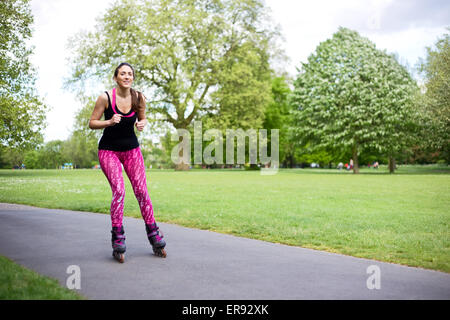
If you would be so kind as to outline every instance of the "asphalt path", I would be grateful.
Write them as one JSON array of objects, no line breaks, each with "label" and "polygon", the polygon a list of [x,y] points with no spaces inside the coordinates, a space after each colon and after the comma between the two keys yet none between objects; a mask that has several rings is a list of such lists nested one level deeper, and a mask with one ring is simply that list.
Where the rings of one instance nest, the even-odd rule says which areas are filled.
[{"label": "asphalt path", "polygon": [[450,274],[303,248],[283,245],[164,223],[158,223],[167,241],[166,251],[169,255],[165,259],[154,256],[146,236],[143,219],[124,217],[127,250],[125,263],[121,264],[112,258],[110,220],[109,215],[56,209],[46,209],[20,205],[0,203],[0,254],[41,274],[57,279],[62,286],[70,286],[89,299],[212,300],[267,300],[330,299],[335,300],[398,299],[405,300],[450,299]]}]

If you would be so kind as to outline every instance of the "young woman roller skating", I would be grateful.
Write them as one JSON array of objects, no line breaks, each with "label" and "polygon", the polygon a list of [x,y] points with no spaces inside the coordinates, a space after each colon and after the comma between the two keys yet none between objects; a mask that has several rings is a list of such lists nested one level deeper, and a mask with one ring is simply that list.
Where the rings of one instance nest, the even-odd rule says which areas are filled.
[{"label": "young woman roller skating", "polygon": [[[97,100],[89,124],[90,129],[104,129],[103,134],[99,142],[98,155],[101,168],[107,179],[112,189],[112,200],[110,209],[112,225],[112,240],[113,255],[119,262],[124,262],[124,254],[126,250],[124,229],[122,224],[123,216],[125,190],[122,172],[123,167],[132,185],[133,190],[139,204],[142,216],[144,220],[147,236],[155,254],[162,257],[167,257],[164,248],[166,244],[154,218],[153,209],[147,188],[144,161],[134,129],[135,125],[138,131],[142,131],[147,123],[145,115],[145,99],[141,93],[136,91],[131,88],[134,78],[134,69],[127,63],[122,63],[115,69],[114,80],[118,85],[109,92],[105,91]],[[104,120],[100,120],[104,113]]]}]

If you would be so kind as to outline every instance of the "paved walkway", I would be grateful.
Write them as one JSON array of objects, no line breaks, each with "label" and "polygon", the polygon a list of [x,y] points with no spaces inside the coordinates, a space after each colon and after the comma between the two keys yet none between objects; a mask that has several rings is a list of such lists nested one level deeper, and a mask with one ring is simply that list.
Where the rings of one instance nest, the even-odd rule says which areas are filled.
[{"label": "paved walkway", "polygon": [[[386,263],[308,249],[281,245],[163,223],[159,224],[167,242],[168,257],[164,259],[154,256],[147,241],[143,221],[135,218],[124,218],[127,245],[126,262],[121,265],[111,257],[110,230],[110,219],[108,215],[64,210],[44,209],[21,205],[0,203],[0,254],[40,273],[57,279],[64,287],[71,274],[67,273],[68,266],[75,265],[80,268],[80,293],[91,299],[186,299],[190,300],[229,299],[234,300],[249,299],[253,300],[330,299],[450,299],[450,274]],[[368,278],[374,279],[379,268],[380,289],[368,289]]]}]

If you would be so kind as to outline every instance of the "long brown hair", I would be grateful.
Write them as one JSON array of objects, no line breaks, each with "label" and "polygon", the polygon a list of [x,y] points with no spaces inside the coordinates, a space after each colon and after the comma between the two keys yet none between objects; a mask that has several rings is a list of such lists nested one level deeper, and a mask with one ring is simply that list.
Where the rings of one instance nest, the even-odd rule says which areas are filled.
[{"label": "long brown hair", "polygon": [[[141,105],[141,100],[144,99],[143,94],[139,91],[137,91],[130,87],[130,91],[132,100],[132,109],[137,113],[143,108]],[[119,69],[123,66],[125,65],[131,68],[132,69],[133,77],[133,81],[135,78],[135,74],[134,69],[130,64],[126,62],[122,62],[115,70],[114,73],[114,77],[117,77]],[[137,96],[136,98],[136,94],[137,92]]]}]

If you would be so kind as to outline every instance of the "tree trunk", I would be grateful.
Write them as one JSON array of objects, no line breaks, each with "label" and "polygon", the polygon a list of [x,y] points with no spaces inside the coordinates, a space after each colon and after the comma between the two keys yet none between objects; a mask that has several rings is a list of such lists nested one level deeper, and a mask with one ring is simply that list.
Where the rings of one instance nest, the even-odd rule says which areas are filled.
[{"label": "tree trunk", "polygon": [[355,174],[359,174],[358,154],[358,144],[355,144],[354,148],[353,146],[353,155],[352,153],[353,159],[353,173]]},{"label": "tree trunk", "polygon": [[290,168],[294,168],[294,159],[293,154],[290,154],[288,160],[289,158],[289,166]]},{"label": "tree trunk", "polygon": [[[178,154],[179,159],[178,164],[175,164],[175,171],[187,171],[191,168],[190,167],[189,163],[185,163],[183,157],[183,148],[180,148]],[[183,140],[183,136],[179,136],[179,142],[181,143]],[[189,155],[189,160],[190,158],[190,153]]]},{"label": "tree trunk", "polygon": [[181,163],[179,165],[178,163],[175,167],[175,171],[188,171],[189,169],[189,164]]},{"label": "tree trunk", "polygon": [[395,159],[391,156],[389,156],[389,171],[391,174],[394,173],[396,165],[395,164]]}]

